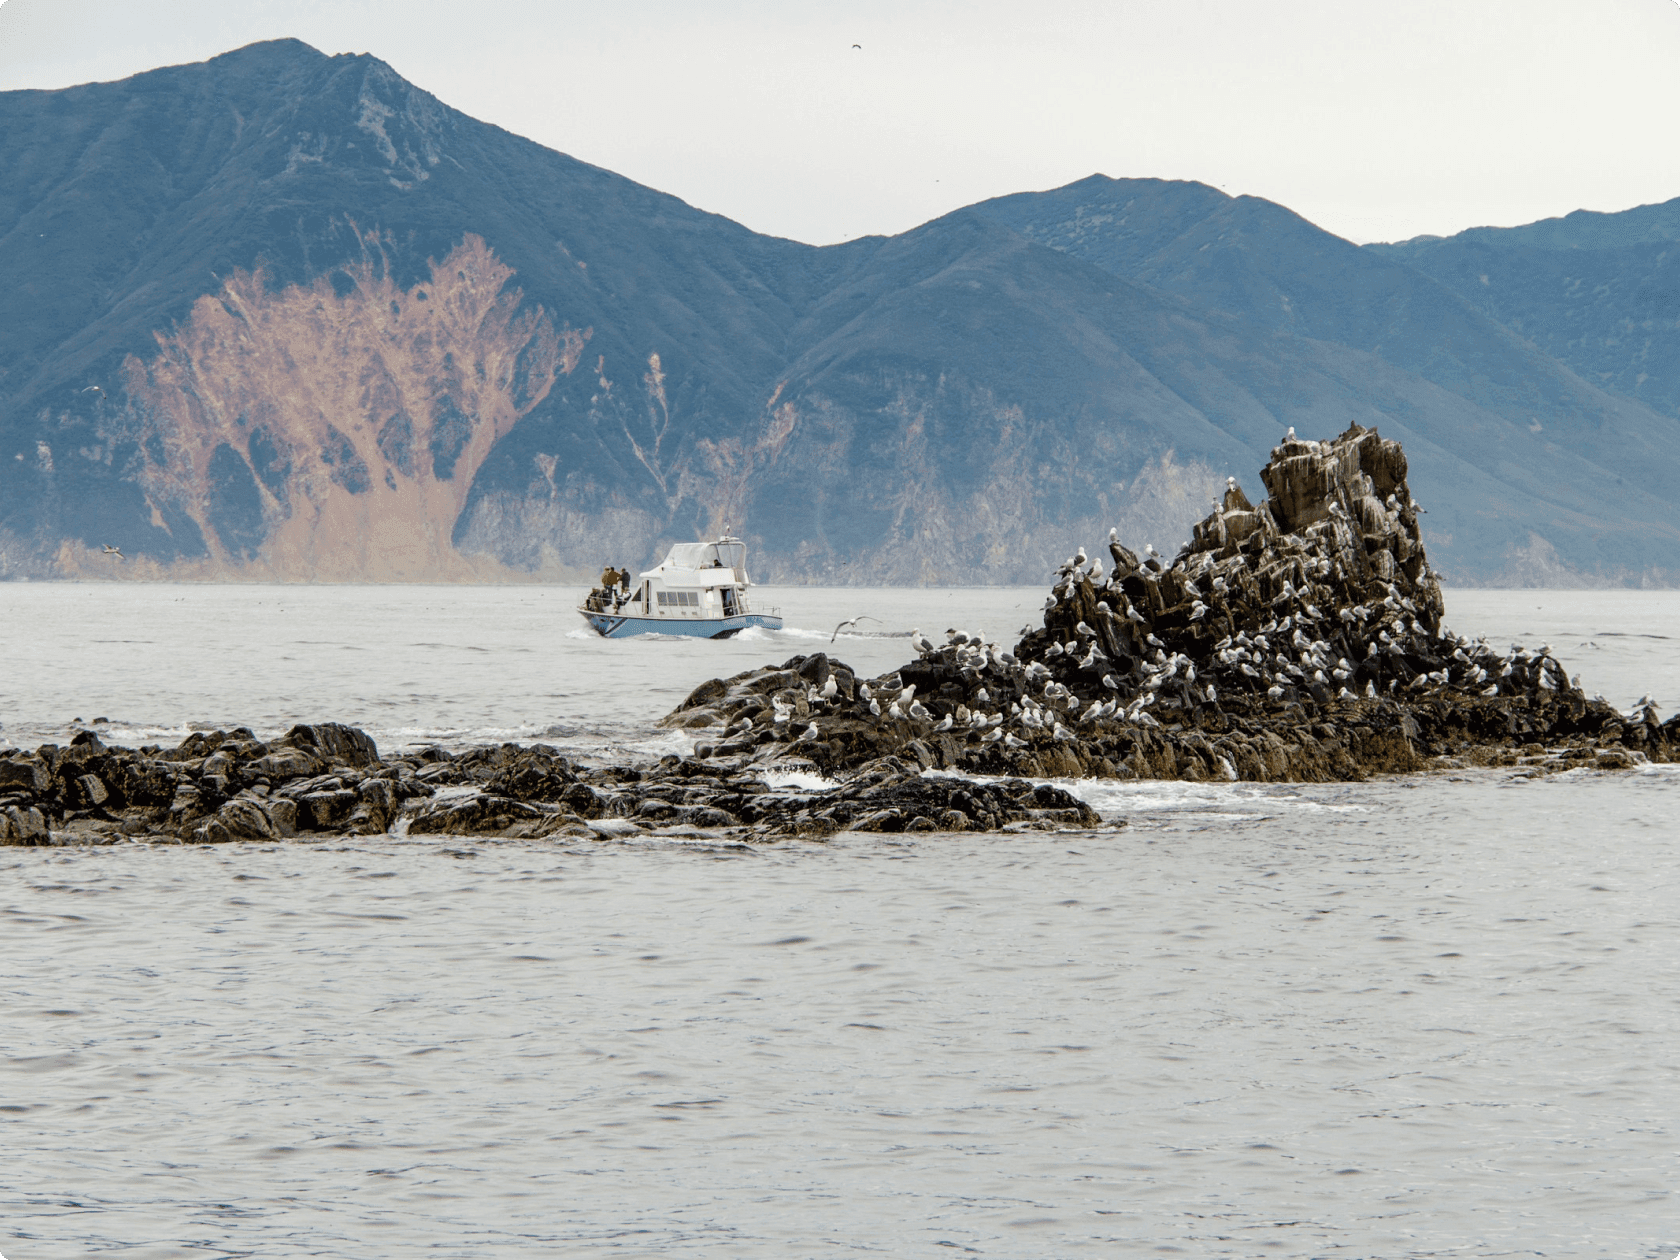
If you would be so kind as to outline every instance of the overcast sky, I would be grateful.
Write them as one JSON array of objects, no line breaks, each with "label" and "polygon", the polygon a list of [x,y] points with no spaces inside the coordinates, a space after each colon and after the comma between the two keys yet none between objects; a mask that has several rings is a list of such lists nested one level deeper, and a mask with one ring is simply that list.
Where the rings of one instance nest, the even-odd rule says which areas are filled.
[{"label": "overcast sky", "polygon": [[1613,210],[1680,196],[1680,3],[1672,0],[1052,0],[1046,3],[852,2],[477,0],[5,0],[0,6],[0,89],[60,87],[203,58],[260,39],[293,35],[328,53],[373,52],[410,80],[461,110],[764,231],[816,243],[902,230],[989,195],[1057,186],[1092,173],[1191,179],[1281,202],[1330,230],[1360,242],[1531,221],[1581,208]]}]

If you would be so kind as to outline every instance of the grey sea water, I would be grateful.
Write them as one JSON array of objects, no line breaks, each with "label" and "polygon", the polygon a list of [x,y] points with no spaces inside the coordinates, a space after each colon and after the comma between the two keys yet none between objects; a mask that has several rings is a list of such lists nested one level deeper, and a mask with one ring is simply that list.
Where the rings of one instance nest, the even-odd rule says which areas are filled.
[{"label": "grey sea water", "polygon": [[[945,1256],[1664,1256],[1680,1247],[1680,951],[1680,772],[1661,768],[1534,779],[1487,772],[1342,785],[1072,784],[1122,829],[1054,835],[856,836],[751,849],[718,844],[509,842],[387,837],[267,846],[0,850],[0,1251],[10,1260],[50,1257]],[[959,625],[1002,638],[1033,617],[1038,591],[782,591],[791,631],[728,643],[600,642],[574,630],[571,592],[535,589],[15,586],[0,588],[0,736],[21,745],[68,738],[70,718],[108,717],[109,740],[170,740],[192,726],[337,718],[366,726],[382,744],[547,738],[581,755],[648,755],[682,746],[650,724],[701,680],[825,645],[835,622],[867,609],[882,622],[831,650],[867,673],[902,662],[905,631]],[[1585,684],[1621,705],[1650,690],[1666,715],[1680,699],[1680,597],[1666,593],[1450,592],[1448,621],[1461,631],[1551,645]]]}]

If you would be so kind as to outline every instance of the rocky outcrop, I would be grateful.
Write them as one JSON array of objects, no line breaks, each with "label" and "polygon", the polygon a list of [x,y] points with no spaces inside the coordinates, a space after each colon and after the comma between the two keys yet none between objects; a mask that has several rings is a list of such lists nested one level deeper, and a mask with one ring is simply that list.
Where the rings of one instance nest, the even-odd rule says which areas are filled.
[{"label": "rocky outcrop", "polygon": [[1134,554],[1111,536],[1106,557],[1094,560],[1081,549],[1060,567],[1039,628],[1027,630],[1012,651],[953,629],[939,645],[918,637],[918,658],[889,675],[863,681],[822,654],[705,684],[665,721],[719,737],[696,748],[700,756],[749,761],[795,751],[834,774],[889,754],[928,767],[1001,775],[1325,781],[1468,762],[1614,766],[1680,757],[1680,716],[1661,725],[1649,704],[1625,715],[1583,692],[1547,647],[1504,651],[1451,633],[1443,624],[1441,588],[1426,559],[1400,445],[1356,425],[1331,442],[1297,441],[1292,430],[1261,474],[1269,496],[1256,507],[1234,480],[1176,558]]},{"label": "rocky outcrop", "polygon": [[[385,759],[362,731],[328,723],[296,727],[278,739],[261,742],[247,728],[194,734],[174,749],[109,747],[92,730],[79,733],[70,745],[0,755],[0,843],[30,846],[134,840],[207,843],[395,833],[444,836],[538,838],[557,835],[602,839],[704,832],[749,840],[824,836],[843,830],[916,832],[1100,826],[1092,809],[1059,788],[1015,780],[983,784],[921,775],[918,763],[889,757],[862,768],[845,783],[810,790],[773,787],[762,768],[746,770],[726,761],[667,758],[650,767],[584,767],[544,745],[483,747],[454,754],[439,748]],[[810,761],[782,759],[785,766],[814,770]]]}]

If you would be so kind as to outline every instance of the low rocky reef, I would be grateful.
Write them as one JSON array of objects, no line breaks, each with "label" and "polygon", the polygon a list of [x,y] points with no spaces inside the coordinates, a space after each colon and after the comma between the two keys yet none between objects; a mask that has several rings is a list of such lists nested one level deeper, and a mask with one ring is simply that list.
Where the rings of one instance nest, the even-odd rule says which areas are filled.
[{"label": "low rocky reef", "polygon": [[[889,756],[858,768],[843,784],[822,790],[772,786],[773,775],[720,760],[667,757],[647,767],[588,767],[545,745],[480,747],[453,753],[438,747],[384,759],[364,731],[326,722],[297,726],[280,738],[262,742],[247,729],[192,734],[176,748],[106,746],[93,731],[80,731],[69,745],[0,754],[0,844],[39,845],[152,841],[200,843],[379,834],[619,839],[641,835],[769,840],[824,836],[843,830],[890,832],[1094,828],[1103,825],[1093,810],[1063,789],[1015,779],[981,783],[921,774],[920,765]],[[812,771],[811,762],[782,758],[783,767]]]},{"label": "low rocky reef", "polygon": [[[1547,648],[1499,650],[1445,628],[1439,582],[1427,564],[1400,446],[1356,425],[1331,442],[1285,440],[1261,474],[1269,498],[1255,507],[1234,481],[1174,559],[1130,552],[1111,535],[1106,564],[1079,551],[1059,568],[1038,628],[1026,628],[1013,650],[952,628],[938,645],[915,633],[916,660],[869,680],[820,652],[704,684],[661,723],[694,733],[695,754],[641,767],[587,767],[544,745],[422,750],[383,759],[366,733],[333,723],[303,726],[265,742],[246,729],[194,734],[174,749],[109,747],[85,730],[67,746],[0,753],[0,843],[31,844],[148,839],[198,843],[377,833],[540,837],[706,836],[764,840],[856,830],[889,832],[1095,828],[1102,820],[1068,791],[1031,780],[1080,777],[1319,782],[1471,766],[1507,766],[1535,774],[1580,768],[1615,770],[1680,759],[1680,714],[1663,724],[1648,700],[1625,714],[1585,692]],[[774,786],[791,768],[827,776],[824,788]]]},{"label": "low rocky reef", "polygon": [[1474,765],[1617,769],[1680,758],[1680,715],[1662,724],[1648,700],[1627,714],[1585,694],[1547,647],[1504,650],[1453,634],[1443,625],[1441,588],[1425,557],[1402,450],[1373,431],[1356,426],[1329,442],[1285,440],[1260,475],[1270,494],[1257,508],[1234,481],[1174,559],[1132,553],[1110,534],[1106,563],[1079,551],[1060,567],[1038,629],[1026,628],[1013,650],[952,628],[937,645],[916,633],[917,660],[869,680],[821,654],[707,683],[663,721],[697,732],[696,758],[741,763],[798,753],[833,775],[886,756],[955,772],[1003,776],[1328,781]]}]

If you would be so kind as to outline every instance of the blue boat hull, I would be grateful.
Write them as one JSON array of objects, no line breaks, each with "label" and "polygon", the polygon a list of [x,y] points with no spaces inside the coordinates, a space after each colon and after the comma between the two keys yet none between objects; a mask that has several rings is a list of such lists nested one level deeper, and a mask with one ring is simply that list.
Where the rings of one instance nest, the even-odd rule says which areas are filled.
[{"label": "blue boat hull", "polygon": [[580,609],[580,613],[593,630],[604,637],[617,638],[654,634],[715,639],[728,638],[751,626],[777,630],[782,629],[782,619],[778,616],[752,613],[723,618],[679,618],[653,617],[622,613],[606,613]]}]

